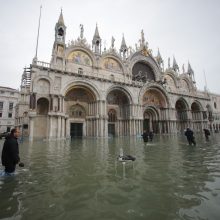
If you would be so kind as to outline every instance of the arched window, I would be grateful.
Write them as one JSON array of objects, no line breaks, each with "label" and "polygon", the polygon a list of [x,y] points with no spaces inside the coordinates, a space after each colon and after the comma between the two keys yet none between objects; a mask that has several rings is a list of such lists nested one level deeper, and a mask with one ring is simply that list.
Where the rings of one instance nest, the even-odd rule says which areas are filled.
[{"label": "arched window", "polygon": [[37,101],[37,114],[42,115],[46,115],[48,113],[49,109],[49,101],[45,98],[39,98]]}]

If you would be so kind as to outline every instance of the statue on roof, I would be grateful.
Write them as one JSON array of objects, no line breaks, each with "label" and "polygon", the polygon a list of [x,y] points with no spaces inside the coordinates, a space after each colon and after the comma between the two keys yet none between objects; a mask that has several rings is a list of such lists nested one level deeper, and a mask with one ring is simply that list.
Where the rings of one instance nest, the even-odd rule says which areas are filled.
[{"label": "statue on roof", "polygon": [[143,46],[145,42],[145,39],[143,30],[142,28],[141,35],[141,42]]},{"label": "statue on roof", "polygon": [[185,68],[183,63],[182,68],[183,73],[185,73]]},{"label": "statue on roof", "polygon": [[113,49],[114,47],[114,45],[115,39],[112,35],[111,46]]},{"label": "statue on roof", "polygon": [[80,37],[82,40],[84,32],[84,28],[82,24],[80,24]]}]

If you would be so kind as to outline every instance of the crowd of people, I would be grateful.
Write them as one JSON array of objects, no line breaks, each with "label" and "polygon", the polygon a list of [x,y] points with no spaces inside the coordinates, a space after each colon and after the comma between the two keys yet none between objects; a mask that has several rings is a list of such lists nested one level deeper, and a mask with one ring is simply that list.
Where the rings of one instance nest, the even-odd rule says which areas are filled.
[{"label": "crowd of people", "polygon": [[[195,147],[196,143],[196,142],[193,130],[189,128],[187,128],[184,132],[184,134],[186,137],[189,145],[194,145]],[[153,139],[154,134],[152,130],[148,132],[145,130],[144,129],[142,136],[144,143],[146,143],[150,140],[151,142]],[[210,131],[206,128],[204,129],[203,129],[206,140],[207,141],[209,141]]]}]

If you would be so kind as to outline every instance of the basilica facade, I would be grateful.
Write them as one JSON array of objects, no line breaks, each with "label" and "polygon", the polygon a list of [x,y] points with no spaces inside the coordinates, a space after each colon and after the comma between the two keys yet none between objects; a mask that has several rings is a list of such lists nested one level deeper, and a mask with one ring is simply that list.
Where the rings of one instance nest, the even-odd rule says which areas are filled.
[{"label": "basilica facade", "polygon": [[111,47],[102,49],[102,40],[96,27],[91,47],[87,42],[84,33],[83,25],[80,26],[80,34],[76,40],[66,43],[66,25],[65,27],[62,11],[55,26],[55,38],[50,63],[42,62],[35,57],[30,68],[26,68],[22,76],[22,80],[19,103],[16,108],[16,124],[21,127],[23,136],[28,136],[30,140],[37,138],[56,138],[83,137],[133,136],[142,134],[143,130],[152,131],[159,134],[183,132],[185,128],[189,127],[196,131],[200,131],[204,128],[218,131],[220,127],[220,96],[206,91],[197,91],[194,73],[189,63],[187,69],[180,70],[174,57],[172,65],[168,59],[168,67],[164,69],[163,60],[159,51],[155,57],[141,31],[139,43],[134,50],[127,46],[123,35],[120,50],[115,49],[114,40],[112,36]]}]

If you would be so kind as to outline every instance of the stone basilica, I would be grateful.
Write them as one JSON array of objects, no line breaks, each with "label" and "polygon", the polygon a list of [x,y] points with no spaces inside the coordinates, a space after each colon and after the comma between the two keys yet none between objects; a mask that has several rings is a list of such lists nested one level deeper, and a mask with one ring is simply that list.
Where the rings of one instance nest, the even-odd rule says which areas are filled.
[{"label": "stone basilica", "polygon": [[55,39],[52,52],[52,58],[50,63],[42,62],[35,57],[29,68],[25,68],[22,79],[19,103],[16,108],[16,124],[21,127],[23,136],[28,136],[30,140],[37,138],[63,138],[84,136],[97,137],[139,135],[145,130],[151,130],[155,133],[175,133],[182,132],[187,127],[191,127],[195,132],[207,127],[212,130],[218,131],[220,127],[220,96],[206,91],[198,91],[195,85],[194,73],[189,63],[187,70],[180,70],[174,57],[172,65],[168,59],[168,68],[164,69],[163,61],[158,49],[157,56],[153,56],[152,51],[145,40],[142,30],[139,42],[135,49],[127,47],[123,35],[120,49],[118,52],[113,44],[115,40],[112,36],[111,48],[102,50],[102,39],[96,26],[91,48],[85,39],[83,25],[80,26],[80,35],[77,40],[65,44],[66,31],[62,11],[55,26]]}]

